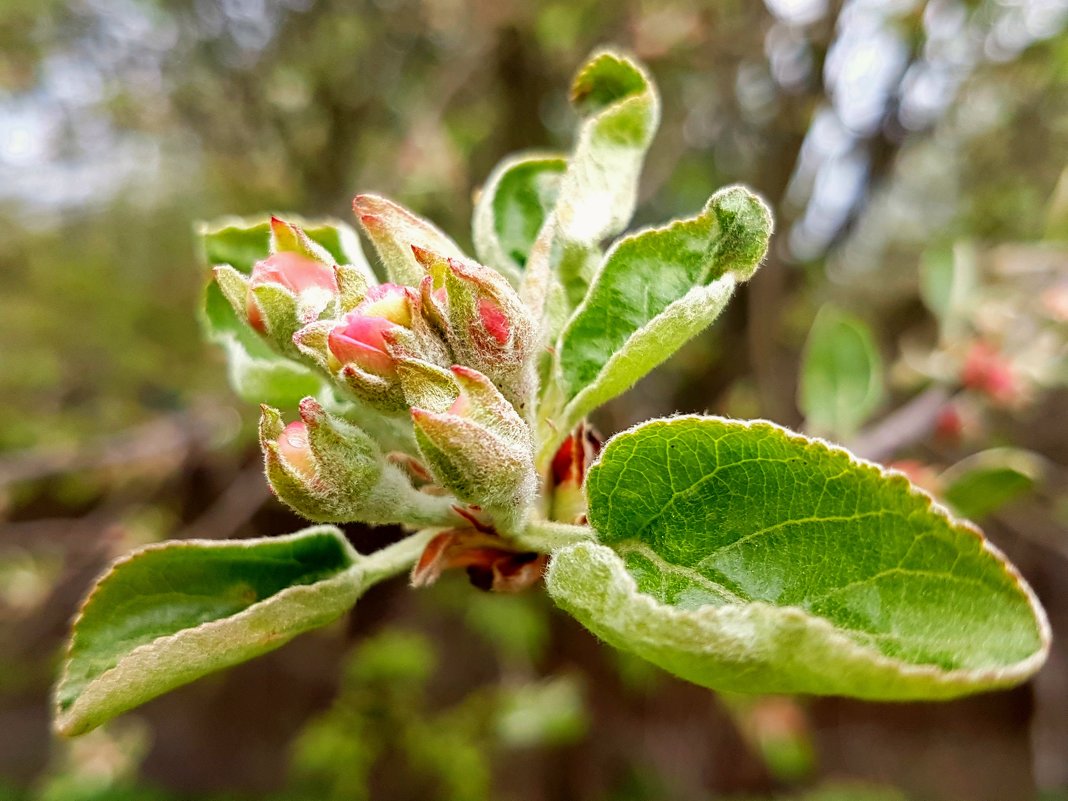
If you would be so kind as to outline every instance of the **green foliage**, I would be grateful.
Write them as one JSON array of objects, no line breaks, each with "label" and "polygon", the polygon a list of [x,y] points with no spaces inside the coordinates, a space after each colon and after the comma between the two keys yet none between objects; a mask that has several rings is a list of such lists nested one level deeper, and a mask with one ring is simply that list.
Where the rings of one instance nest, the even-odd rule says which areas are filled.
[{"label": "green foliage", "polygon": [[685,417],[651,422],[613,438],[588,476],[589,518],[603,544],[579,543],[556,553],[546,582],[554,599],[610,644],[636,652],[677,675],[704,686],[750,692],[800,692],[878,698],[948,697],[1013,683],[1037,669],[1049,646],[1048,623],[1029,588],[974,527],[956,520],[899,476],[854,459],[848,453],[768,424]]},{"label": "green foliage", "polygon": [[959,515],[979,520],[1033,490],[1044,473],[1044,465],[1036,454],[1018,449],[1008,448],[997,448],[977,453],[959,462],[943,473],[940,478],[944,485],[942,497]]},{"label": "green foliage", "polygon": [[812,325],[806,345],[800,381],[799,404],[810,430],[818,434],[830,434],[841,440],[850,438],[877,408],[884,398],[883,371],[882,359],[869,326],[859,319],[828,305],[821,309]]},{"label": "green foliage", "polygon": [[363,590],[354,555],[341,533],[334,528],[318,528],[281,538],[239,541],[181,541],[146,547],[115,564],[87,598],[76,621],[65,670],[56,691],[57,728],[66,735],[84,732],[117,714],[208,673],[238,663],[281,646],[299,633],[329,623],[349,608]]},{"label": "green foliage", "polygon": [[[1018,683],[1039,668],[1049,647],[1048,625],[1030,589],[974,527],[951,517],[905,479],[828,445],[767,424],[694,417],[652,422],[613,438],[598,461],[584,418],[661,363],[718,317],[737,283],[751,278],[767,251],[772,222],[767,205],[746,188],[732,187],[714,194],[700,214],[605,243],[630,223],[641,165],[660,117],[658,93],[643,68],[619,53],[598,52],[577,72],[571,101],[581,120],[576,145],[568,157],[513,157],[493,174],[474,215],[479,265],[435,225],[391,200],[360,194],[353,207],[389,282],[378,284],[350,229],[340,223],[228,222],[201,229],[205,256],[217,274],[205,297],[205,330],[229,355],[232,382],[241,396],[300,411],[288,426],[281,411],[262,405],[260,439],[270,484],[283,502],[314,521],[402,524],[407,536],[370,556],[355,555],[337,529],[319,528],[276,540],[171,543],[143,550],[116,565],[94,588],[75,627],[71,651],[57,694],[59,731],[77,734],[172,687],[266,651],[341,615],[370,585],[411,569],[412,584],[423,587],[448,568],[464,568],[481,587],[514,592],[538,583],[548,561],[547,587],[554,600],[606,641],[702,686],[750,692],[838,693],[864,698],[941,698]],[[459,705],[428,719],[414,716],[425,679],[420,645],[397,641],[372,650],[357,672],[357,691],[308,736],[310,774],[323,773],[318,754],[352,763],[351,776],[319,786],[318,794],[359,794],[382,750],[369,739],[370,720],[389,729],[413,766],[451,798],[484,798],[490,781],[484,749],[491,735],[514,746],[580,736],[576,688],[556,683]],[[862,322],[825,308],[809,337],[802,396],[812,427],[848,436],[873,410],[881,396],[881,368],[870,332]],[[519,626],[506,649],[517,663],[540,635]],[[565,521],[549,518],[555,492],[566,485],[573,496]],[[378,686],[383,671],[407,677],[385,695]],[[483,630],[499,638],[499,623],[484,617]]]}]

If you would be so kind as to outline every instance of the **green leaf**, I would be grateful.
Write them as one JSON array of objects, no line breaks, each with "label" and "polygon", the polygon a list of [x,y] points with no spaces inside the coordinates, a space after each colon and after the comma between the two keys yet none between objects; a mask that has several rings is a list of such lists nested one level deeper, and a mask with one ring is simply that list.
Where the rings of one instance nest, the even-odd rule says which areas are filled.
[{"label": "green leaf", "polygon": [[743,692],[840,694],[872,699],[944,698],[1017,683],[1034,673],[1047,657],[1050,633],[1044,613],[1025,581],[973,525],[953,518],[902,475],[856,459],[846,451],[763,422],[744,423],[717,418],[683,417],[646,423],[612,439],[587,477],[589,519],[604,544],[580,543],[556,552],[546,582],[556,601],[601,638],[702,686]]},{"label": "green leaf", "polygon": [[623,230],[629,222],[634,210],[641,167],[646,151],[659,123],[659,99],[654,83],[637,63],[618,53],[603,51],[593,55],[576,75],[571,88],[572,103],[583,119],[577,142],[561,185],[557,216],[561,237],[567,242],[592,245]]},{"label": "green leaf", "polygon": [[938,319],[943,339],[952,339],[964,332],[968,309],[972,301],[977,282],[976,254],[973,246],[962,242],[952,247],[934,249],[924,253],[920,266],[920,296],[929,309]]},{"label": "green leaf", "polygon": [[828,304],[821,308],[811,328],[803,357],[798,401],[809,429],[815,433],[832,435],[840,439],[851,437],[882,401],[884,396],[883,363],[869,326],[863,321]]},{"label": "green leaf", "polygon": [[329,623],[349,609],[365,588],[356,555],[338,529],[322,525],[285,537],[229,541],[192,540],[166,542],[141,549],[116,562],[91,591],[76,620],[64,670],[55,693],[57,731],[65,735],[80,734],[171,689],[279,647],[300,633]]},{"label": "green leaf", "polygon": [[1042,478],[1044,467],[1041,457],[1030,451],[1011,448],[996,448],[974,454],[962,460],[944,472],[941,477],[944,500],[960,515],[978,519],[988,515],[1014,500],[1032,491]]},{"label": "green leaf", "polygon": [[480,262],[497,270],[515,282],[525,266],[535,241],[556,202],[562,176],[567,166],[565,157],[552,154],[526,154],[506,159],[491,173],[477,201],[473,219],[473,236],[476,253]]},{"label": "green leaf", "polygon": [[655,85],[639,65],[620,54],[604,51],[594,54],[575,77],[572,87],[572,103],[582,118],[579,134],[560,184],[557,203],[531,251],[524,279],[523,297],[536,299],[531,304],[540,317],[546,299],[559,293],[571,309],[580,302],[601,259],[599,242],[623,230],[633,214],[643,158],[659,122],[659,100]]},{"label": "green leaf", "polygon": [[585,299],[566,326],[557,344],[556,403],[565,409],[551,425],[565,434],[588,412],[626,390],[717,318],[733,292],[735,281],[750,277],[764,256],[771,230],[771,214],[760,199],[742,187],[730,187],[714,194],[700,215],[625,237],[613,246]]}]

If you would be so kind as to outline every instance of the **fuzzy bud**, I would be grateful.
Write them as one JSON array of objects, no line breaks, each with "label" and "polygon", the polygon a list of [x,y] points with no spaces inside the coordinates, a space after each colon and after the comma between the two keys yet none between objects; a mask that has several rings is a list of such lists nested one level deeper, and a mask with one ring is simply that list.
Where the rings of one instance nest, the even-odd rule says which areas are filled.
[{"label": "fuzzy bud", "polygon": [[454,366],[451,371],[456,390],[450,403],[439,385],[426,384],[413,392],[410,387],[413,381],[408,370],[401,371],[402,380],[413,396],[419,390],[431,401],[430,408],[413,407],[411,413],[417,442],[425,463],[437,483],[464,501],[481,507],[501,526],[507,528],[521,520],[533,499],[537,483],[530,430],[511,405],[485,375],[466,367]]},{"label": "fuzzy bud", "polygon": [[281,252],[254,264],[250,278],[246,298],[246,312],[250,326],[263,335],[289,340],[298,328],[317,319],[325,312],[333,311],[338,295],[338,285],[332,266],[292,252]]},{"label": "fuzzy bud", "polygon": [[586,473],[602,447],[602,440],[586,422],[581,422],[560,447],[551,462],[552,493],[551,519],[574,524],[586,523],[586,501],[583,487]]},{"label": "fuzzy bud", "polygon": [[510,402],[525,413],[534,385],[532,366],[536,350],[536,325],[528,310],[506,279],[496,271],[470,261],[446,257],[413,245],[413,254],[428,273],[420,288],[425,312],[450,344],[457,361],[478,370],[490,378]]},{"label": "fuzzy bud", "polygon": [[393,284],[383,284],[367,290],[360,302],[339,321],[313,323],[294,335],[295,346],[305,355],[314,360],[356,396],[381,411],[396,412],[408,408],[398,379],[397,366],[399,359],[422,359],[434,363],[448,363],[449,357],[444,345],[419,313],[419,298],[413,289]]},{"label": "fuzzy bud", "polygon": [[375,441],[361,429],[329,414],[313,398],[305,398],[300,405],[300,421],[284,425],[278,411],[266,406],[261,407],[260,442],[264,454],[267,477],[273,490],[281,500],[300,514],[314,521],[384,523],[411,521],[440,523],[455,520],[451,499],[426,495],[415,490],[401,471],[385,459]]}]

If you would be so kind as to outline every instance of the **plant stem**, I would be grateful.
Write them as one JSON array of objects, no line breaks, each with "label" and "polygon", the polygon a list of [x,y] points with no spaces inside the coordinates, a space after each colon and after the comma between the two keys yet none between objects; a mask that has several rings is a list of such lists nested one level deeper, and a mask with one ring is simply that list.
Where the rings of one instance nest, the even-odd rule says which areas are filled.
[{"label": "plant stem", "polygon": [[432,528],[419,531],[399,541],[366,556],[361,556],[356,565],[361,582],[368,587],[406,571],[417,561],[429,541],[443,529]]},{"label": "plant stem", "polygon": [[533,520],[528,522],[525,528],[515,538],[520,545],[542,553],[547,553],[564,546],[580,542],[596,540],[596,532],[588,526],[571,524],[546,520]]}]

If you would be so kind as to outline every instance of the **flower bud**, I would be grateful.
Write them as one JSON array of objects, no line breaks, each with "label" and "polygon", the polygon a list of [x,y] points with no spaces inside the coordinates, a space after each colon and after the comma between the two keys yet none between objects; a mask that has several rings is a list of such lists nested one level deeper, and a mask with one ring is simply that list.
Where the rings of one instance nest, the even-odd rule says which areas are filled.
[{"label": "flower bud", "polygon": [[370,290],[362,302],[344,317],[341,323],[330,332],[328,346],[332,357],[340,365],[352,364],[369,374],[385,378],[394,378],[396,374],[396,360],[390,352],[390,346],[411,327],[414,296],[411,289],[393,284],[383,284]]},{"label": "flower bud", "polygon": [[528,310],[506,279],[495,271],[470,261],[446,257],[413,245],[413,252],[428,274],[420,287],[424,311],[449,342],[457,361],[474,368],[489,377],[516,408],[525,411],[534,387],[533,364],[535,357],[536,326]]},{"label": "flower bud", "polygon": [[250,278],[246,298],[246,314],[250,326],[263,335],[272,336],[277,332],[278,338],[289,340],[298,328],[317,319],[325,312],[333,311],[338,295],[338,287],[333,266],[290,252],[281,252],[254,264]]},{"label": "flower bud", "polygon": [[[454,397],[447,407],[443,408],[445,401],[436,387],[434,409],[414,407],[411,412],[417,442],[427,467],[437,483],[464,501],[483,508],[498,525],[506,529],[520,521],[533,499],[537,483],[533,460],[533,446],[529,428],[512,406],[485,375],[466,367],[455,366],[450,369],[457,389]],[[402,369],[401,378],[407,387],[413,382],[409,371]]]},{"label": "flower bud", "polygon": [[567,523],[582,524],[586,522],[586,500],[583,488],[586,472],[601,449],[602,440],[586,422],[581,422],[560,447],[551,462],[552,491],[550,519]]},{"label": "flower bud", "polygon": [[413,488],[402,472],[384,458],[376,442],[360,428],[329,414],[313,398],[305,398],[300,405],[301,420],[284,426],[278,411],[266,406],[261,407],[260,442],[264,454],[267,477],[273,490],[282,501],[307,518],[321,522],[344,522],[389,523],[405,521],[440,525],[457,519],[451,498],[426,495]]},{"label": "flower bud", "polygon": [[995,405],[1009,407],[1021,400],[1020,381],[1007,358],[986,341],[979,340],[972,345],[965,359],[960,378],[961,382],[964,386],[981,392]]},{"label": "flower bud", "polygon": [[294,335],[294,343],[301,352],[315,361],[355,395],[381,411],[396,412],[407,408],[397,374],[398,359],[420,359],[435,363],[449,363],[447,349],[418,312],[419,298],[413,289],[393,284],[384,284],[369,289],[361,301],[338,322],[319,322],[308,326]]}]

